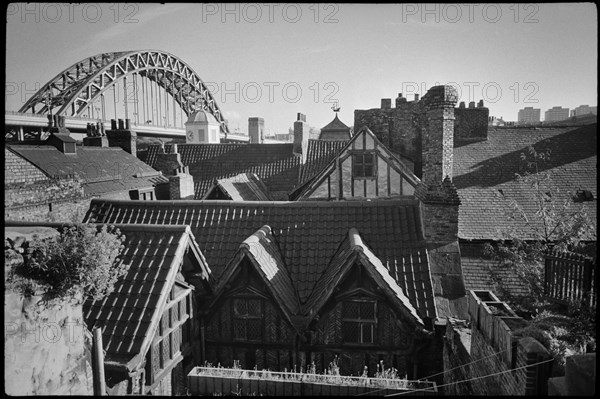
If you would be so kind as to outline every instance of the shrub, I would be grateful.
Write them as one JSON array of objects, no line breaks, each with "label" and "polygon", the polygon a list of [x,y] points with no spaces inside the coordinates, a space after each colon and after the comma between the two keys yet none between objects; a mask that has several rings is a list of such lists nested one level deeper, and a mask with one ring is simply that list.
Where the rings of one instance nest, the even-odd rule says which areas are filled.
[{"label": "shrub", "polygon": [[42,294],[46,300],[58,297],[71,296],[79,289],[85,297],[100,299],[112,292],[116,281],[128,271],[129,265],[120,265],[115,261],[123,248],[122,244],[125,238],[118,229],[104,225],[99,228],[93,225],[80,224],[63,228],[61,235],[41,240],[36,235],[29,245],[29,253],[22,266],[15,268],[12,274],[12,286],[25,295]]}]

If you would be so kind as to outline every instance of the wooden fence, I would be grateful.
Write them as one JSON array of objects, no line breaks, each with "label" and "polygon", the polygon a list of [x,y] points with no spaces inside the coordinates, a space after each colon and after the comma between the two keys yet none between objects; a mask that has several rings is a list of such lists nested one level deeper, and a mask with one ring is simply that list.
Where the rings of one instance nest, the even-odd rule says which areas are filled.
[{"label": "wooden fence", "polygon": [[544,293],[547,298],[556,301],[567,304],[572,301],[577,301],[590,307],[595,307],[597,298],[596,290],[595,277],[596,260],[585,256],[569,252],[563,252],[555,250],[545,255],[545,264]]}]

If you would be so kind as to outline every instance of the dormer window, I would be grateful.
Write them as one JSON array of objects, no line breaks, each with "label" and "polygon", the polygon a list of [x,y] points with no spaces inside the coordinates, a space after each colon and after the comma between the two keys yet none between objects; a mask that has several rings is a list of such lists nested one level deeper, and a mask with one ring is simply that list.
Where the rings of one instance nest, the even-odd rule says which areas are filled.
[{"label": "dormer window", "polygon": [[363,151],[357,152],[352,154],[353,160],[353,177],[361,179],[369,179],[376,178],[376,155],[374,151]]}]

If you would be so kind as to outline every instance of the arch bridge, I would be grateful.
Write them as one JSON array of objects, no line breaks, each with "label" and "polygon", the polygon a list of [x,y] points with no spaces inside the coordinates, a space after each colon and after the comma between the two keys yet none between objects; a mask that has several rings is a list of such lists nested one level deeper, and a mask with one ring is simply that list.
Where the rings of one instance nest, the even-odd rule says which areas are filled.
[{"label": "arch bridge", "polygon": [[204,109],[216,118],[226,138],[229,131],[226,120],[212,95],[204,83],[193,69],[179,58],[166,52],[154,50],[103,53],[82,60],[65,69],[38,90],[21,108],[18,112],[39,115],[61,115],[70,118],[85,118],[106,120],[122,118],[133,120],[136,125],[140,123],[159,125],[165,128],[178,125],[182,127],[189,114],[199,109]]}]

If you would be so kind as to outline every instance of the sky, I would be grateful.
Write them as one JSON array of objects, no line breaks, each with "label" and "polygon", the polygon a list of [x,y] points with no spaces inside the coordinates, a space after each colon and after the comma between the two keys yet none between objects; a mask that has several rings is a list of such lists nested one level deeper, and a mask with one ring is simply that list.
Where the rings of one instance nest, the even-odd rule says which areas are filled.
[{"label": "sky", "polygon": [[332,107],[336,102],[340,106],[339,118],[349,126],[353,125],[354,109],[379,108],[382,98],[396,98],[400,92],[410,100],[436,85],[449,84],[456,87],[462,102],[483,100],[493,116],[515,121],[519,109],[530,106],[544,111],[555,106],[574,108],[583,104],[597,106],[597,9],[593,3],[521,4],[328,4],[260,3],[235,4],[149,3],[10,3],[7,9],[6,47],[6,111],[17,111],[36,90],[72,64],[100,53],[129,50],[161,50],[172,54],[187,63],[208,86],[227,120],[231,131],[247,132],[249,117],[264,117],[266,134],[285,133],[292,126],[298,112],[305,114],[309,125],[320,129],[334,118]]}]

